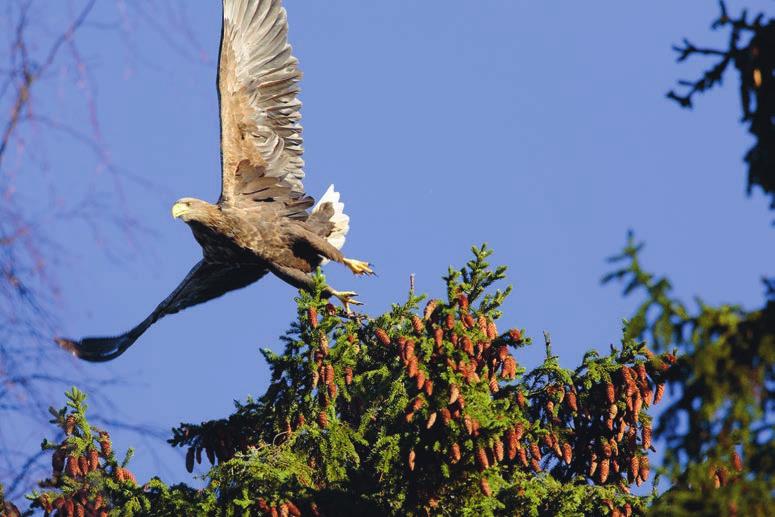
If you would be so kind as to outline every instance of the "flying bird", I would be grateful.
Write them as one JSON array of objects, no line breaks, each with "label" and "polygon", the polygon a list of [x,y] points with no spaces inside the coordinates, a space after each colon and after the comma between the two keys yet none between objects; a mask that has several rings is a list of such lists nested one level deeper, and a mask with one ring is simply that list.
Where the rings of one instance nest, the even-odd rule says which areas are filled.
[{"label": "flying bird", "polygon": [[[182,198],[172,206],[172,216],[186,222],[203,250],[203,257],[169,296],[158,305],[148,317],[128,332],[116,337],[85,338],[79,341],[57,338],[57,344],[84,360],[97,362],[111,360],[125,352],[150,326],[163,317],[252,284],[270,272],[296,288],[311,290],[314,284],[310,275],[320,265],[329,260],[345,264],[355,275],[374,274],[368,262],[345,258],[341,251],[350,224],[339,195],[331,185],[316,205],[304,189],[303,150],[298,81],[302,75],[287,39],[287,15],[279,0],[224,0],[217,82],[221,130],[221,194],[216,204],[193,198]],[[349,304],[359,304],[353,291],[339,291],[327,286],[324,296],[338,298],[349,312]]]}]

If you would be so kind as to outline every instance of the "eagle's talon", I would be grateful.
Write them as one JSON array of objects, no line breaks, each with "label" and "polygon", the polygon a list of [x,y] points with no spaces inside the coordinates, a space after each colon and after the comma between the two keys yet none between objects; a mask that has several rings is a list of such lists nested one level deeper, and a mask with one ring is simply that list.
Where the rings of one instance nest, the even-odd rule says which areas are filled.
[{"label": "eagle's talon", "polygon": [[333,291],[333,295],[342,303],[347,314],[351,314],[350,305],[361,305],[363,303],[353,298],[358,294],[352,291]]},{"label": "eagle's talon", "polygon": [[358,260],[345,258],[343,261],[344,263],[354,274],[359,275],[367,274],[368,275],[375,275],[374,271],[371,269],[371,265],[367,262]]}]

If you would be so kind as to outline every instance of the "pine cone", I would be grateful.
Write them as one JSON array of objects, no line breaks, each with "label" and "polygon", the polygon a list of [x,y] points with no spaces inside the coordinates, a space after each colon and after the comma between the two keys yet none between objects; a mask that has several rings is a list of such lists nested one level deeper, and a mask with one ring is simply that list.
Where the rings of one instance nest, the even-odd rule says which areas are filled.
[{"label": "pine cone", "polygon": [[325,428],[328,427],[329,422],[327,413],[325,411],[321,411],[318,416],[318,423],[321,427]]},{"label": "pine cone", "polygon": [[509,429],[506,433],[507,452],[507,456],[510,461],[514,460],[517,454],[519,444],[516,435],[515,431],[513,429]]},{"label": "pine cone", "polygon": [[488,382],[489,388],[492,393],[496,393],[500,390],[499,385],[497,378],[493,375],[489,380]]},{"label": "pine cone", "polygon": [[64,429],[66,435],[69,436],[73,434],[76,422],[74,414],[68,414],[65,420]]},{"label": "pine cone", "polygon": [[615,390],[614,386],[611,382],[607,382],[605,387],[606,389],[606,400],[607,400],[609,404],[613,404],[615,400]]},{"label": "pine cone", "polygon": [[445,426],[448,426],[451,420],[451,416],[450,412],[448,408],[442,408],[440,411],[442,422]]},{"label": "pine cone", "polygon": [[61,474],[65,466],[65,461],[67,453],[66,448],[60,447],[53,453],[52,458],[52,469],[54,474],[57,475]]},{"label": "pine cone", "polygon": [[389,345],[391,341],[387,333],[383,329],[379,328],[378,327],[375,331],[375,335],[382,345],[387,346]]},{"label": "pine cone", "polygon": [[649,460],[647,456],[640,457],[639,472],[641,480],[645,482],[648,479],[650,471]]},{"label": "pine cone", "polygon": [[434,330],[434,341],[437,349],[441,348],[443,344],[443,331],[440,327],[436,327]]},{"label": "pine cone", "polygon": [[455,323],[454,315],[450,313],[449,312],[446,316],[445,321],[446,328],[451,331],[454,327]]},{"label": "pine cone", "polygon": [[473,343],[469,337],[468,336],[464,336],[462,340],[463,350],[467,354],[472,357],[474,356],[474,348]]},{"label": "pine cone", "polygon": [[79,462],[77,457],[73,455],[68,456],[65,471],[67,475],[74,478],[80,476],[81,472]]},{"label": "pine cone", "polygon": [[744,468],[744,467],[741,456],[739,455],[737,451],[733,450],[731,455],[732,463],[732,464],[734,468],[737,472],[742,472]]},{"label": "pine cone", "polygon": [[78,464],[80,471],[84,477],[89,471],[90,473],[89,462],[89,458],[85,456],[80,456],[78,459]]},{"label": "pine cone", "polygon": [[489,497],[493,494],[488,481],[487,478],[483,477],[480,480],[480,486],[483,493],[488,497]]},{"label": "pine cone", "polygon": [[92,471],[96,470],[99,466],[99,455],[96,449],[91,449],[89,452],[89,466],[91,471]]},{"label": "pine cone", "polygon": [[530,462],[531,468],[536,472],[541,472],[540,462],[536,458],[532,458]]},{"label": "pine cone", "polygon": [[524,394],[520,388],[517,393],[517,403],[520,408],[524,408],[526,404],[526,398]]},{"label": "pine cone", "polygon": [[431,300],[427,303],[423,313],[423,319],[427,321],[428,320],[429,320],[437,306],[439,302],[440,301],[433,299],[435,300]]},{"label": "pine cone", "polygon": [[639,379],[642,383],[646,383],[648,379],[647,378],[647,373],[646,368],[644,363],[640,363],[636,365],[635,369]]},{"label": "pine cone", "polygon": [[496,440],[493,446],[494,456],[498,462],[502,462],[504,458],[504,443],[500,440]]},{"label": "pine cone", "polygon": [[408,363],[407,368],[407,373],[409,377],[410,378],[414,378],[418,373],[419,372],[418,367],[418,361],[416,357],[413,357],[411,361]]},{"label": "pine cone", "polygon": [[514,430],[515,434],[515,438],[517,441],[521,440],[524,435],[525,428],[524,423],[521,422],[516,424]]},{"label": "pine cone", "polygon": [[604,484],[608,478],[610,465],[610,461],[608,458],[604,458],[599,462],[598,475],[598,481],[602,484]]},{"label": "pine cone", "polygon": [[522,341],[522,337],[521,332],[519,329],[514,328],[509,330],[509,335],[510,337],[513,341],[518,343]]},{"label": "pine cone", "polygon": [[628,479],[632,482],[639,477],[640,467],[640,457],[634,454],[630,459],[629,470],[629,474]]},{"label": "pine cone", "polygon": [[413,329],[417,335],[422,335],[424,332],[424,325],[422,321],[418,316],[414,315],[413,315],[411,319]]},{"label": "pine cone", "polygon": [[476,458],[477,464],[479,471],[484,471],[490,466],[486,451],[483,447],[479,447],[476,451]]},{"label": "pine cone", "polygon": [[563,443],[562,448],[562,457],[564,462],[569,465],[571,463],[572,459],[572,449],[569,443],[565,442],[567,443]]},{"label": "pine cone", "polygon": [[317,309],[314,307],[308,307],[307,312],[308,320],[310,325],[313,329],[317,328],[318,324],[318,318]]},{"label": "pine cone", "polygon": [[462,320],[466,328],[471,329],[476,325],[476,323],[473,317],[469,314],[464,314],[462,318]]},{"label": "pine cone", "polygon": [[418,411],[425,405],[425,401],[422,397],[418,396],[413,401],[412,408],[414,411]]},{"label": "pine cone", "polygon": [[289,501],[288,500],[285,504],[288,510],[289,515],[293,517],[301,517],[302,514],[300,510],[293,502]]},{"label": "pine cone", "polygon": [[464,425],[468,434],[473,436],[473,423],[471,418],[469,415],[465,415],[464,418]]},{"label": "pine cone", "polygon": [[408,464],[410,471],[413,471],[415,467],[415,461],[416,455],[414,449],[409,450],[408,459]]},{"label": "pine cone", "polygon": [[536,442],[531,442],[529,448],[530,446],[530,452],[532,457],[537,460],[539,461],[543,458],[542,457],[539,446]]},{"label": "pine cone", "polygon": [[660,383],[656,385],[656,390],[653,404],[656,404],[660,402],[660,401],[663,397],[665,389],[665,387],[664,383]]},{"label": "pine cone", "polygon": [[461,458],[461,450],[459,444],[456,442],[450,446],[450,453],[451,461],[453,464],[458,462]]},{"label": "pine cone", "polygon": [[652,427],[648,424],[644,424],[642,428],[642,445],[644,449],[650,449],[652,442]]},{"label": "pine cone", "polygon": [[329,397],[329,398],[333,399],[336,397],[337,391],[337,385],[333,382],[332,382],[327,385],[327,390]]},{"label": "pine cone", "polygon": [[449,403],[450,405],[456,402],[458,399],[460,395],[459,389],[456,384],[451,384],[450,387],[450,392]]},{"label": "pine cone", "polygon": [[436,412],[432,412],[429,416],[426,425],[426,429],[430,429],[435,423],[437,417],[437,413]]},{"label": "pine cone", "polygon": [[526,467],[530,464],[527,458],[526,448],[519,448],[518,450],[518,454],[520,461],[521,464],[525,467]]},{"label": "pine cone", "polygon": [[75,512],[75,517],[85,517],[85,508],[81,503],[77,503],[74,508]]},{"label": "pine cone", "polygon": [[498,333],[497,328],[494,322],[490,320],[487,324],[487,332],[486,332],[489,339],[493,340],[497,338],[498,337]]},{"label": "pine cone", "polygon": [[346,385],[350,385],[352,383],[353,379],[353,369],[350,367],[346,367],[345,370],[345,381]]},{"label": "pine cone", "polygon": [[104,433],[100,433],[100,442],[101,452],[104,458],[108,458],[112,452],[112,445],[110,440],[108,434],[103,432]]},{"label": "pine cone", "polygon": [[578,411],[577,398],[575,391],[572,390],[567,392],[565,400],[570,410],[576,412]]},{"label": "pine cone", "polygon": [[488,320],[487,319],[483,314],[480,314],[477,319],[477,323],[478,327],[479,330],[482,334],[487,335]]},{"label": "pine cone", "polygon": [[125,478],[124,469],[121,467],[117,467],[115,471],[115,476],[117,480],[117,481],[121,482],[125,481],[126,477]]},{"label": "pine cone", "polygon": [[432,395],[433,391],[433,383],[430,379],[426,379],[426,380],[423,387],[426,394],[429,398]]}]

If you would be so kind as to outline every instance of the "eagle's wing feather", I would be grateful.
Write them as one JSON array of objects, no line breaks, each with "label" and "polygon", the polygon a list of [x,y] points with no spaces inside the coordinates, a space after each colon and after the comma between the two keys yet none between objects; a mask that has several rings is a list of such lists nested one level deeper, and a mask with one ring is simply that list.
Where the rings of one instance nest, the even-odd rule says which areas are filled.
[{"label": "eagle's wing feather", "polygon": [[163,317],[218,297],[230,291],[244,287],[258,280],[268,273],[267,269],[255,266],[230,266],[199,261],[173,292],[159,304],[149,316],[134,328],[124,334],[114,337],[85,338],[77,342],[58,337],[55,342],[81,359],[94,362],[108,361],[120,355],[128,348],[154,323]]},{"label": "eagle's wing feather", "polygon": [[313,200],[305,196],[302,181],[304,176],[302,155],[303,151],[300,120],[300,102],[297,97],[301,75],[287,39],[287,16],[279,0],[223,0],[223,20],[217,82],[220,106],[222,166],[222,188],[219,203],[236,207],[271,210],[279,215],[303,217]]}]

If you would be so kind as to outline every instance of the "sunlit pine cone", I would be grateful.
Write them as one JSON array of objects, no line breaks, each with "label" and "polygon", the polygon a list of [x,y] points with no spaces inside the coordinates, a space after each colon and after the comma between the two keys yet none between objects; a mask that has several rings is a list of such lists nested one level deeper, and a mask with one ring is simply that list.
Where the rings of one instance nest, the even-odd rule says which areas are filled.
[{"label": "sunlit pine cone", "polygon": [[639,379],[641,383],[646,383],[648,379],[647,377],[647,373],[646,368],[644,363],[640,363],[636,365],[635,370]]},{"label": "sunlit pine cone", "polygon": [[451,341],[453,345],[457,346],[458,344],[459,338],[457,334],[458,333],[452,332],[450,335],[450,341]]},{"label": "sunlit pine cone", "polygon": [[498,336],[498,331],[496,325],[493,321],[488,321],[487,326],[487,331],[486,333],[489,339],[492,340],[496,339]]},{"label": "sunlit pine cone", "polygon": [[438,305],[439,301],[434,299],[427,303],[423,312],[423,318],[426,322],[430,319],[433,313]]},{"label": "sunlit pine cone", "polygon": [[463,351],[472,357],[475,355],[473,342],[471,340],[468,336],[464,336],[462,340],[462,345]]},{"label": "sunlit pine cone", "polygon": [[455,319],[453,314],[449,312],[446,316],[445,321],[446,328],[449,330],[453,330],[455,323]]},{"label": "sunlit pine cone", "polygon": [[464,324],[467,329],[472,329],[476,324],[476,323],[473,317],[469,314],[464,314],[462,318],[462,320]]},{"label": "sunlit pine cone", "polygon": [[337,391],[337,387],[336,383],[332,382],[327,385],[327,390],[329,397],[329,398],[333,399],[336,397]]},{"label": "sunlit pine cone", "polygon": [[426,380],[425,374],[422,370],[418,370],[417,376],[415,377],[417,390],[422,390]]},{"label": "sunlit pine cone", "polygon": [[482,334],[487,335],[487,324],[488,322],[486,317],[482,314],[480,314],[477,318],[477,325],[479,330]]},{"label": "sunlit pine cone", "polygon": [[436,327],[434,330],[434,341],[437,350],[441,349],[441,348],[443,344],[443,331],[440,327]]},{"label": "sunlit pine cone", "polygon": [[414,471],[415,465],[416,453],[415,453],[414,449],[409,450],[408,459],[408,464],[410,471]]},{"label": "sunlit pine cone", "polygon": [[67,459],[65,470],[67,475],[74,478],[78,477],[82,474],[80,468],[78,458],[74,455],[69,455]]},{"label": "sunlit pine cone", "polygon": [[96,449],[91,449],[89,452],[89,469],[92,471],[96,470],[99,466],[99,455]]},{"label": "sunlit pine cone", "polygon": [[610,461],[608,458],[604,458],[599,462],[598,473],[598,481],[603,484],[607,481],[609,474],[610,465]]},{"label": "sunlit pine cone", "polygon": [[386,331],[378,327],[375,331],[375,335],[379,341],[382,345],[387,346],[389,345],[391,341]]},{"label": "sunlit pine cone", "polygon": [[534,442],[531,442],[529,448],[530,446],[530,453],[533,458],[539,460],[539,462],[542,458],[542,457],[538,443]]},{"label": "sunlit pine cone", "polygon": [[496,440],[493,445],[493,449],[494,455],[498,462],[502,462],[504,458],[504,443],[500,440]]},{"label": "sunlit pine cone", "polygon": [[611,382],[607,382],[605,386],[606,394],[606,399],[609,404],[613,404],[615,400],[615,390],[614,386]]},{"label": "sunlit pine cone", "polygon": [[418,362],[416,357],[413,357],[411,361],[408,363],[407,368],[407,373],[409,377],[410,378],[414,378],[418,373]]},{"label": "sunlit pine cone", "polygon": [[78,465],[81,472],[84,476],[90,472],[89,462],[89,458],[85,456],[81,456],[79,457],[78,458]]},{"label": "sunlit pine cone", "polygon": [[442,419],[442,423],[446,426],[448,426],[451,420],[451,416],[450,412],[448,408],[443,408],[440,410],[440,414]]},{"label": "sunlit pine cone", "polygon": [[308,321],[310,325],[313,329],[317,328],[318,324],[318,316],[317,309],[314,307],[310,307],[307,309],[307,313]]},{"label": "sunlit pine cone", "polygon": [[529,464],[528,458],[527,457],[527,453],[525,448],[520,447],[518,450],[518,454],[520,462],[526,468]]},{"label": "sunlit pine cone", "polygon": [[448,402],[450,405],[456,402],[460,396],[460,392],[458,386],[455,384],[451,384],[450,387],[450,393],[449,402]]},{"label": "sunlit pine cone", "polygon": [[473,423],[472,419],[469,415],[465,415],[464,418],[464,426],[466,430],[469,435],[473,435]]},{"label": "sunlit pine cone", "polygon": [[287,501],[285,504],[288,510],[290,516],[295,517],[301,517],[302,513],[298,507],[291,501]]},{"label": "sunlit pine cone", "polygon": [[650,424],[644,424],[642,428],[642,445],[644,449],[650,449],[652,442],[652,428]]},{"label": "sunlit pine cone", "polygon": [[517,392],[516,399],[517,397],[517,403],[520,408],[524,408],[526,404],[526,398],[522,390],[520,388]]},{"label": "sunlit pine cone", "polygon": [[479,447],[476,451],[476,460],[479,471],[484,471],[490,466],[486,451],[483,447]]},{"label": "sunlit pine cone", "polygon": [[634,454],[630,459],[629,465],[628,478],[630,482],[632,482],[639,477],[640,469],[640,457]]},{"label": "sunlit pine cone", "polygon": [[509,330],[509,335],[510,337],[513,341],[518,343],[522,341],[522,335],[520,330],[515,328],[513,328]]},{"label": "sunlit pine cone", "polygon": [[554,404],[553,400],[549,399],[548,399],[545,404],[545,408],[547,413],[549,414],[553,414],[554,408]]},{"label": "sunlit pine cone", "polygon": [[423,387],[424,391],[429,398],[432,395],[433,391],[433,384],[432,380],[428,379],[426,379]]},{"label": "sunlit pine cone", "polygon": [[325,411],[321,411],[318,416],[318,423],[321,427],[325,428],[328,427],[329,422],[327,413]]},{"label": "sunlit pine cone", "polygon": [[423,334],[424,330],[424,325],[422,321],[418,316],[414,315],[413,315],[411,320],[413,328],[416,334],[421,335]]},{"label": "sunlit pine cone", "polygon": [[426,425],[426,429],[429,429],[434,425],[437,418],[437,414],[436,412],[432,412],[429,416]]},{"label": "sunlit pine cone", "polygon": [[645,482],[648,479],[650,471],[649,460],[647,456],[642,456],[640,459],[639,468],[639,472],[641,480]]},{"label": "sunlit pine cone", "polygon": [[403,349],[406,361],[410,361],[417,356],[415,356],[415,342],[412,340],[407,340]]},{"label": "sunlit pine cone", "polygon": [[536,472],[541,472],[540,462],[536,458],[532,458],[530,461],[531,468]]},{"label": "sunlit pine cone", "polygon": [[493,375],[489,380],[488,382],[489,388],[492,393],[496,393],[500,390],[499,385],[497,377]]},{"label": "sunlit pine cone", "polygon": [[456,298],[458,304],[462,312],[467,312],[469,307],[469,302],[467,296],[463,293],[459,293]]},{"label": "sunlit pine cone", "polygon": [[514,460],[517,454],[518,450],[518,442],[515,431],[513,429],[509,429],[506,433],[507,456],[510,461]]},{"label": "sunlit pine cone", "polygon": [[572,448],[568,442],[562,444],[562,457],[564,462],[568,465],[571,463],[572,459]]},{"label": "sunlit pine cone", "polygon": [[345,370],[345,382],[348,386],[352,383],[353,379],[353,369],[350,367],[346,367]]},{"label": "sunlit pine cone", "polygon": [[485,496],[489,497],[493,494],[488,481],[487,478],[483,477],[480,480],[480,487]]},{"label": "sunlit pine cone", "polygon": [[525,427],[524,423],[520,422],[515,425],[514,430],[515,434],[515,438],[517,441],[521,440],[524,435]]}]

